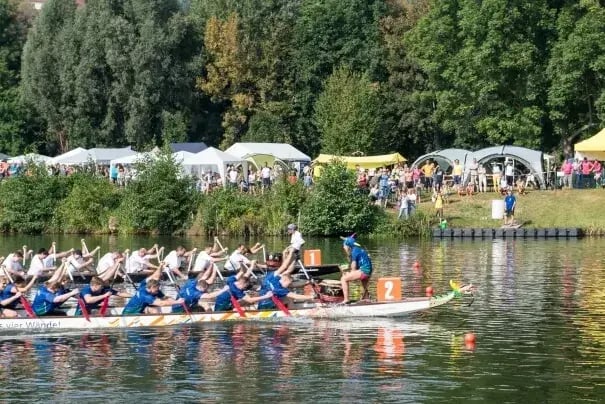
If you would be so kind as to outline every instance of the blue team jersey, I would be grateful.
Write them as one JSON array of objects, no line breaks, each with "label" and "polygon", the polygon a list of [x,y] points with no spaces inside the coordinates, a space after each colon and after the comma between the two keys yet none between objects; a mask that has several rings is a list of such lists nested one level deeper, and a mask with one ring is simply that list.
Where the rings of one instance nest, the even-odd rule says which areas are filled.
[{"label": "blue team jersey", "polygon": [[[178,298],[183,298],[185,301],[185,303],[190,310],[197,305],[202,295],[206,293],[206,290],[199,290],[197,287],[197,279],[189,279],[181,289],[178,294]],[[172,313],[181,313],[185,311],[182,305],[172,305]]]},{"label": "blue team jersey", "polygon": [[157,295],[152,295],[146,288],[137,290],[137,291],[124,308],[122,314],[139,314],[143,313],[147,307],[152,305],[154,301],[158,298],[162,298],[165,296],[160,290]]},{"label": "blue team jersey", "polygon": [[516,201],[516,198],[512,195],[507,195],[505,198],[505,202],[506,210],[508,210],[508,211],[512,210],[514,205]]},{"label": "blue team jersey", "polygon": [[[90,295],[94,297],[99,296],[111,291],[112,295],[117,295],[118,291],[107,286],[102,287],[98,292],[93,292],[89,284],[83,288],[79,295],[82,300],[85,301],[84,297],[87,295]],[[103,300],[95,303],[85,303],[87,311],[98,309]],[[81,308],[78,304],[74,315],[82,315]]]},{"label": "blue team jersey", "polygon": [[[4,300],[13,297],[14,295],[17,292],[16,288],[14,284],[10,283],[4,288],[0,294],[0,300]],[[12,309],[16,309],[18,302],[19,304],[19,299],[16,299],[16,300],[2,307]],[[14,294],[13,291],[14,290],[15,293]]]},{"label": "blue team jersey", "polygon": [[372,263],[366,251],[359,247],[355,246],[352,250],[351,255],[351,261],[356,263],[357,268],[367,275],[371,275],[373,270]]},{"label": "blue team jersey", "polygon": [[54,299],[60,295],[62,291],[52,292],[44,286],[40,286],[33,301],[32,306],[33,311],[39,316],[43,316],[48,314],[52,312],[59,307],[63,303],[55,303]]},{"label": "blue team jersey", "polygon": [[[283,287],[280,281],[281,277],[270,274],[266,277],[260,292],[259,290],[259,295],[263,295],[271,291],[278,299],[283,300],[290,293],[289,289]],[[272,310],[276,309],[275,304],[271,298],[266,299],[262,300],[258,303],[258,310]]]},{"label": "blue team jersey", "polygon": [[231,293],[235,298],[236,300],[240,300],[245,296],[245,292],[237,287],[235,284],[236,280],[236,276],[231,276],[225,279],[225,283],[229,288],[229,290],[222,293],[216,298],[215,304],[214,311],[224,311],[233,310],[233,306],[231,302]]}]

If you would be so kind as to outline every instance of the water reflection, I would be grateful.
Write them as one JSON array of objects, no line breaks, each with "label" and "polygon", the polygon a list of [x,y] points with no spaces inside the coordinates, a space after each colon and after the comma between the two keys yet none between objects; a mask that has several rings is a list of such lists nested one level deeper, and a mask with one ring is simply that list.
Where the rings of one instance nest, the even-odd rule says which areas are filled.
[{"label": "water reflection", "polygon": [[[405,296],[423,295],[425,286],[432,285],[438,294],[446,290],[450,279],[475,283],[479,288],[471,307],[458,301],[442,308],[403,319],[332,321],[300,321],[212,324],[174,328],[103,332],[0,336],[0,397],[39,401],[96,401],[110,397],[118,401],[151,399],[163,402],[219,401],[348,402],[411,402],[468,400],[470,390],[473,400],[484,402],[569,402],[602,400],[603,368],[605,361],[605,293],[601,285],[605,248],[605,240],[452,240],[404,243],[394,242],[366,243],[376,265],[376,276],[402,276]],[[341,255],[339,241],[320,241],[324,262],[339,262]],[[470,349],[463,340],[466,332],[477,334],[476,346]]]}]

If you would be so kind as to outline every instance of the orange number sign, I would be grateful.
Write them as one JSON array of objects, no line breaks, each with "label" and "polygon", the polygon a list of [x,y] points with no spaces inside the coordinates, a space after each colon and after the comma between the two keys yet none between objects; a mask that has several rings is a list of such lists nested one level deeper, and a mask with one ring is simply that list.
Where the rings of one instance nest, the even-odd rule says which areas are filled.
[{"label": "orange number sign", "polygon": [[321,265],[321,250],[305,250],[304,253],[303,261],[305,266],[316,266]]},{"label": "orange number sign", "polygon": [[394,277],[390,277],[386,278],[379,278],[377,285],[377,300],[382,302],[387,301],[392,301],[401,300],[402,295],[401,286],[401,279]]}]

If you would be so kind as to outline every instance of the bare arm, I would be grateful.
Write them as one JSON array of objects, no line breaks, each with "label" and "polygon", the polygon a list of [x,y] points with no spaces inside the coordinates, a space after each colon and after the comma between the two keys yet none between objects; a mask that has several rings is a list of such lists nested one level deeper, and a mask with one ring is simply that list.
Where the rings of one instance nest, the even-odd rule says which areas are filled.
[{"label": "bare arm", "polygon": [[98,296],[93,296],[89,294],[84,295],[84,299],[87,304],[93,304],[101,301],[107,297],[109,297],[113,294],[110,291]]},{"label": "bare arm", "polygon": [[152,306],[169,306],[181,304],[185,301],[184,300],[183,297],[177,300],[170,298],[160,299],[156,298],[153,303]]},{"label": "bare arm", "polygon": [[72,291],[68,293],[60,295],[54,298],[53,301],[55,303],[62,303],[69,299],[70,298],[75,296],[81,292],[77,288]]},{"label": "bare arm", "polygon": [[287,295],[287,297],[293,300],[306,301],[310,301],[314,300],[314,296],[312,295],[306,295],[289,292]]},{"label": "bare arm", "polygon": [[4,306],[8,305],[21,297],[22,295],[21,293],[17,291],[14,295],[8,298],[1,301],[0,300],[0,305],[3,306]]}]

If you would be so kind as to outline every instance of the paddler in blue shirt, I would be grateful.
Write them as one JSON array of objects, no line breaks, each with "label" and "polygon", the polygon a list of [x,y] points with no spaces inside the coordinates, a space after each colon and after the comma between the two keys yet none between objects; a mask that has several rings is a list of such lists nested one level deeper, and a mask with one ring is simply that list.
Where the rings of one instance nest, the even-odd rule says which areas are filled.
[{"label": "paddler in blue shirt", "polygon": [[176,300],[175,299],[166,297],[160,290],[160,285],[158,280],[153,278],[148,278],[139,288],[135,294],[124,308],[122,314],[157,314],[161,312],[160,306],[181,305],[185,300],[181,298]]},{"label": "paddler in blue shirt", "polygon": [[[284,273],[281,268],[273,272],[268,273],[263,282],[259,295],[265,295],[270,292],[285,304],[287,304],[292,301],[314,301],[314,295],[308,295],[298,294],[290,291],[289,288],[292,282],[292,278],[288,273]],[[258,302],[258,310],[276,310],[277,308],[272,298],[268,298]]]},{"label": "paddler in blue shirt", "polygon": [[[34,276],[27,285],[25,279],[17,275],[14,278],[12,283],[8,283],[0,292],[0,300],[3,300],[0,304],[2,309],[3,317],[17,317],[17,307],[20,303],[20,297],[29,291],[34,284],[37,278]],[[18,298],[13,298],[14,296],[18,296]]]},{"label": "paddler in blue shirt", "polygon": [[[214,299],[222,293],[228,291],[228,286],[226,286],[213,292],[208,292],[210,285],[212,285],[216,277],[216,270],[210,269],[201,274],[196,278],[188,280],[181,288],[178,294],[178,297],[184,299],[185,304],[190,311],[205,311],[203,307],[199,304],[201,299]],[[183,313],[185,310],[182,304],[180,305],[172,305],[172,313]]]},{"label": "paddler in blue shirt", "polygon": [[[91,280],[90,284],[83,288],[79,295],[84,301],[88,313],[92,313],[93,310],[97,310],[104,299],[116,295],[125,298],[130,298],[132,295],[128,293],[119,291],[108,286],[102,278],[95,276]],[[82,315],[81,307],[78,304],[75,315]]]},{"label": "paddler in blue shirt", "polygon": [[59,310],[59,307],[67,300],[72,297],[77,296],[80,292],[78,288],[68,292],[64,287],[63,282],[56,281],[54,282],[47,282],[46,285],[41,285],[39,288],[32,304],[33,311],[39,316],[65,316],[66,312]]},{"label": "paddler in blue shirt", "polygon": [[369,297],[368,286],[373,269],[371,260],[366,250],[362,249],[353,236],[351,236],[344,239],[343,244],[343,249],[349,258],[350,266],[350,271],[344,274],[341,278],[341,284],[344,297],[343,304],[348,304],[349,302],[348,296],[349,282],[359,280],[361,281],[363,289],[362,299]]},{"label": "paddler in blue shirt", "polygon": [[250,271],[243,271],[241,270],[235,275],[225,278],[225,284],[229,288],[217,296],[215,302],[214,311],[230,311],[234,309],[231,299],[231,294],[239,302],[245,305],[251,305],[267,298],[271,298],[272,294],[269,292],[262,296],[256,297],[248,296],[245,292],[248,288],[250,283],[249,282]]}]

